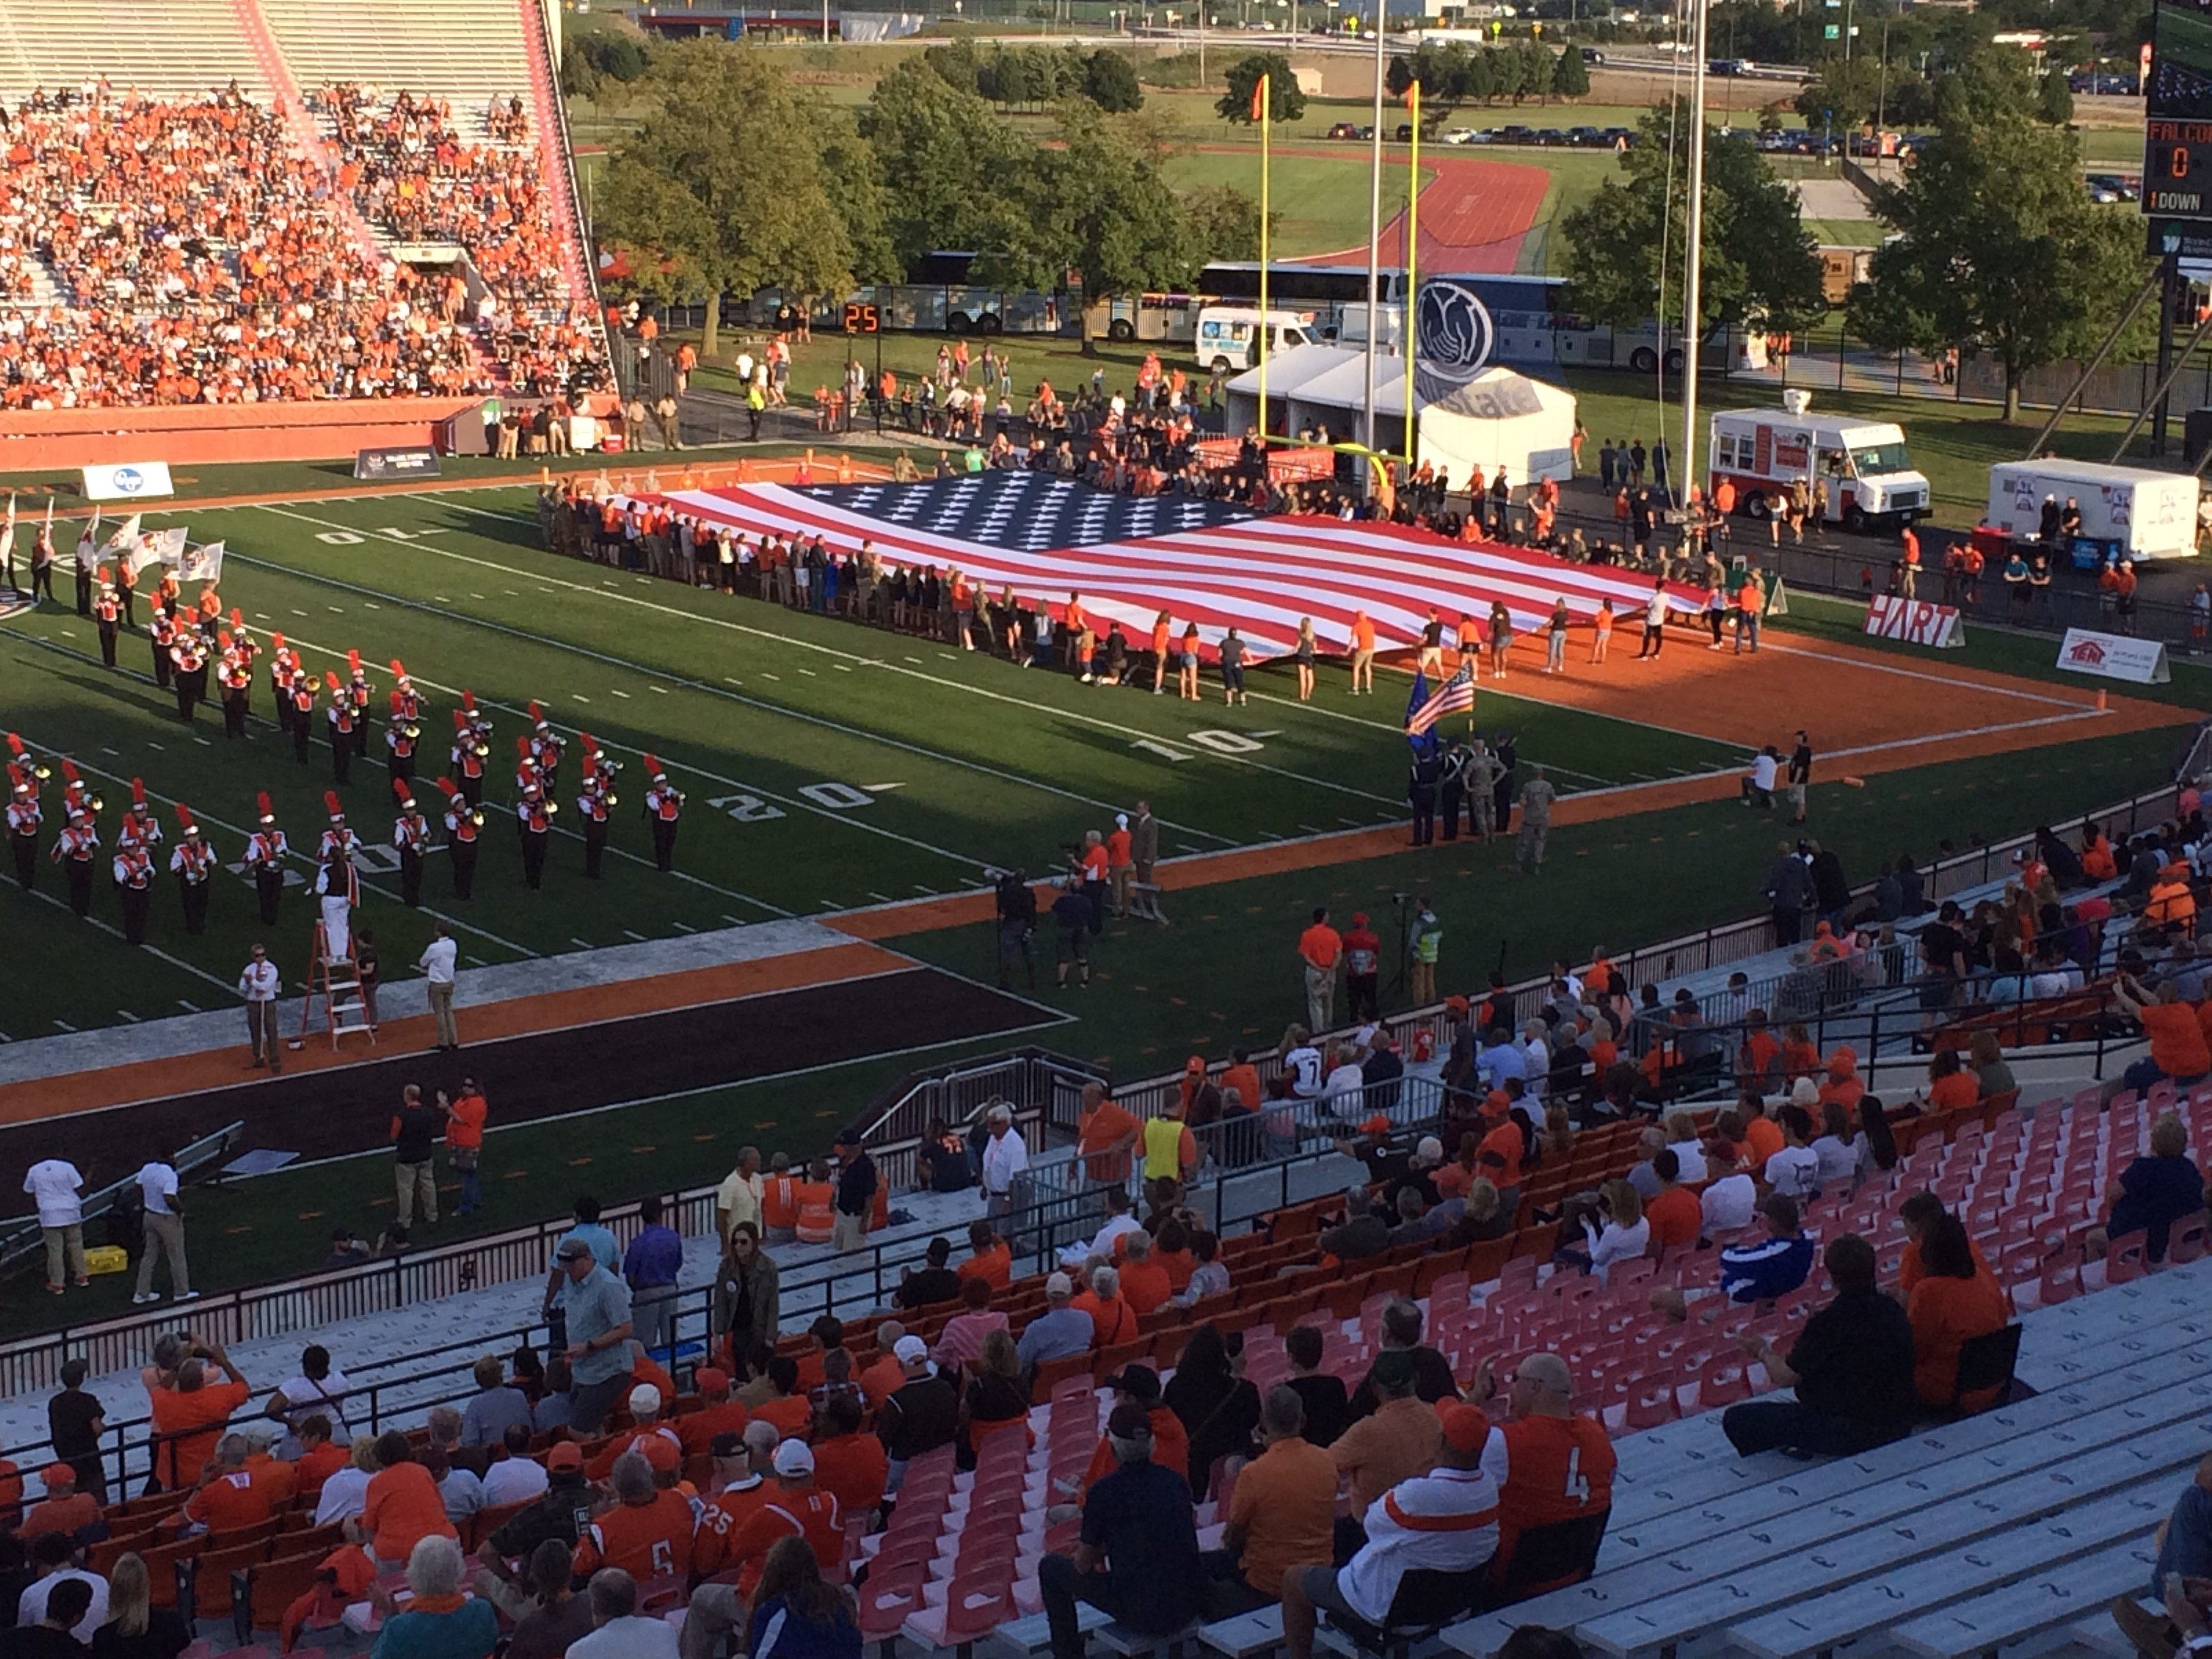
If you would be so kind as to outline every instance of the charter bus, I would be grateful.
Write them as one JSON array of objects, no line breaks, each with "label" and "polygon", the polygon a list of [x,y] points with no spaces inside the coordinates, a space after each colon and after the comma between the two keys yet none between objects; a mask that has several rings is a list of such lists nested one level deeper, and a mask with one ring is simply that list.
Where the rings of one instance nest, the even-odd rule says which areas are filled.
[{"label": "charter bus", "polygon": [[[1649,374],[1663,364],[1669,374],[1682,368],[1682,351],[1671,329],[1664,346],[1656,321],[1627,330],[1589,322],[1568,310],[1564,278],[1523,274],[1443,272],[1436,276],[1471,288],[1490,313],[1494,331],[1492,361],[1508,365],[1619,368]],[[1349,344],[1364,343],[1368,272],[1364,264],[1274,264],[1268,270],[1268,303],[1312,313],[1322,337]],[[1195,285],[1206,295],[1230,303],[1257,305],[1260,265],[1248,262],[1224,262],[1206,266]],[[1701,362],[1708,368],[1746,370],[1765,367],[1763,337],[1732,340],[1717,332],[1707,343]],[[1395,349],[1402,327],[1403,269],[1386,266],[1378,273],[1380,304],[1385,310],[1377,329],[1382,343]]]}]

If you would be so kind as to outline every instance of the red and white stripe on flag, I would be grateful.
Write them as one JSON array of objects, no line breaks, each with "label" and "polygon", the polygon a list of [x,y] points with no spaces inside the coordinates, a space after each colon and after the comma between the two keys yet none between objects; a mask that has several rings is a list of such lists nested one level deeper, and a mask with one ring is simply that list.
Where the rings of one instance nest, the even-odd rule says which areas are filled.
[{"label": "red and white stripe on flag", "polygon": [[1476,702],[1471,665],[1464,662],[1426,701],[1408,717],[1406,730],[1408,736],[1425,735],[1440,718],[1454,713],[1472,713]]},{"label": "red and white stripe on flag", "polygon": [[[1294,650],[1301,619],[1310,617],[1326,647],[1342,649],[1358,611],[1369,614],[1382,650],[1415,645],[1434,606],[1450,628],[1460,615],[1486,621],[1494,601],[1504,603],[1516,633],[1541,632],[1561,599],[1576,625],[1589,625],[1607,599],[1619,616],[1639,613],[1651,598],[1650,579],[1609,567],[1572,563],[1540,552],[1488,543],[1462,543],[1397,525],[1292,514],[1076,548],[1036,551],[945,536],[854,510],[786,486],[769,484],[670,492],[654,498],[676,513],[750,535],[822,537],[829,547],[850,551],[870,541],[884,566],[955,568],[995,595],[1002,588],[1059,615],[1069,592],[1079,592],[1091,617],[1120,623],[1131,641],[1146,641],[1158,613],[1196,623],[1209,656],[1227,627],[1237,626],[1255,659]],[[1668,583],[1670,608],[1686,620],[1703,614],[1705,590],[1684,583]]]}]

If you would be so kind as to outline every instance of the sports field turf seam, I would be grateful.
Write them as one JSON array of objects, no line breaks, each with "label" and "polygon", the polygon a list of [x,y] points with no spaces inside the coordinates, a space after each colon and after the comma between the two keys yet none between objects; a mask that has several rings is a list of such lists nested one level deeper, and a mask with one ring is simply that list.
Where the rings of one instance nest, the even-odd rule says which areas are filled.
[{"label": "sports field turf seam", "polygon": [[[878,667],[948,690],[1018,706],[1136,739],[1163,741],[1162,734],[1072,710],[1061,709],[963,683],[813,641],[803,641],[732,620],[645,599],[615,588],[530,573],[408,538],[385,537],[408,547],[444,559],[497,571],[515,579],[553,582],[574,592],[591,595],[716,628],[770,639],[820,654],[848,659],[856,665]],[[1252,760],[1249,757],[1224,753],[1218,758],[1315,787],[1324,788],[1383,804],[1395,811],[1399,800],[1334,780],[1316,777]],[[262,510],[359,534],[350,526],[315,520],[264,504]],[[545,641],[561,648],[595,656],[587,648]],[[636,672],[652,673],[636,665],[606,659]],[[699,684],[698,689],[721,695],[719,688]],[[826,725],[818,717],[799,715]],[[872,733],[856,733],[887,742]],[[512,521],[521,522],[521,515],[515,514]]]}]

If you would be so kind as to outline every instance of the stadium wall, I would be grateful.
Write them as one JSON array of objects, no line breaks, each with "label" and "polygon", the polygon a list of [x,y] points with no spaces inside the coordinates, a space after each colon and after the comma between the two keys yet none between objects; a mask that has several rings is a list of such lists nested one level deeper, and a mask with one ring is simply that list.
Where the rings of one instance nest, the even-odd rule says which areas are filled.
[{"label": "stadium wall", "polygon": [[350,459],[360,448],[432,445],[443,422],[481,405],[477,398],[413,398],[287,404],[241,404],[16,411],[0,422],[0,471],[11,472],[100,465],[121,458],[185,464]]}]

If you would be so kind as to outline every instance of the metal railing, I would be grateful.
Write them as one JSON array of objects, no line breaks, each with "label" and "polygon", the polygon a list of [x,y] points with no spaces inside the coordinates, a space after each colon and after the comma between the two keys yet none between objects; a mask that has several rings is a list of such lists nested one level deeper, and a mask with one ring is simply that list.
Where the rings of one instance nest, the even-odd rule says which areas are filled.
[{"label": "metal railing", "polygon": [[[245,1127],[241,1119],[190,1142],[176,1152],[171,1163],[181,1184],[191,1184],[195,1174],[226,1155],[233,1139]],[[35,1215],[0,1219],[0,1273],[5,1273],[29,1259],[43,1247],[43,1231]],[[136,1171],[86,1194],[80,1202],[83,1224],[101,1219],[116,1207],[118,1198],[138,1185]]]}]

